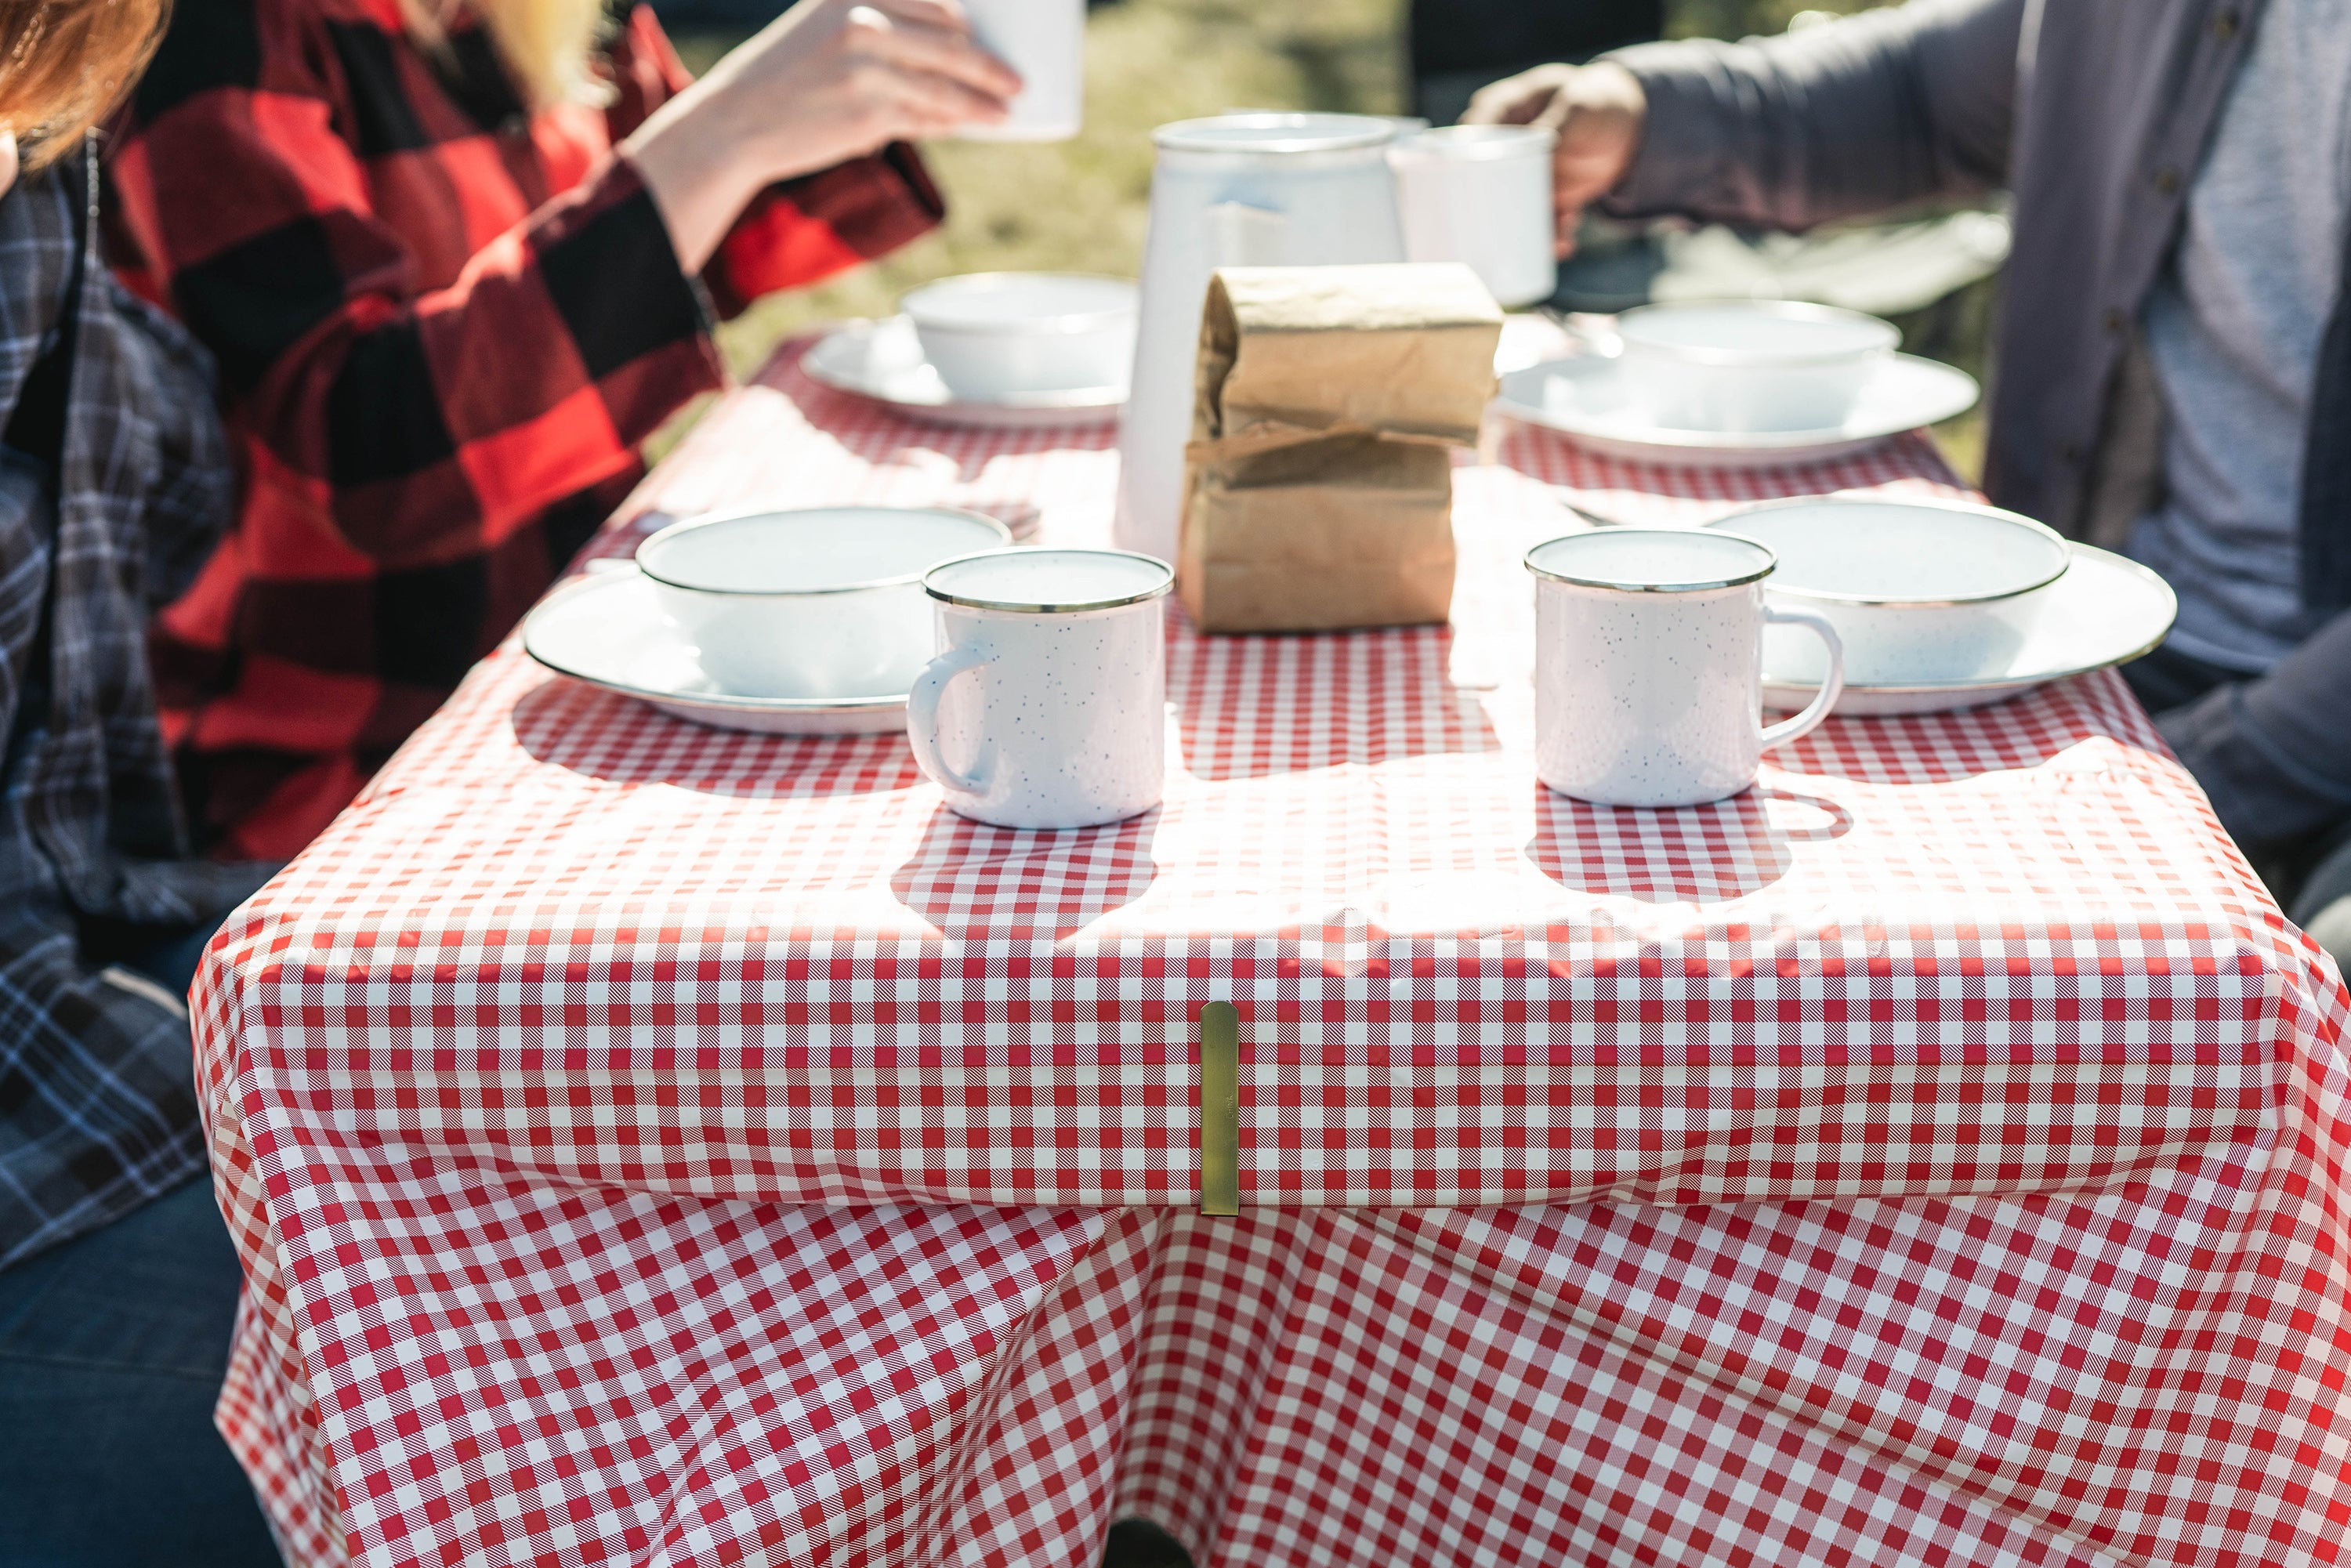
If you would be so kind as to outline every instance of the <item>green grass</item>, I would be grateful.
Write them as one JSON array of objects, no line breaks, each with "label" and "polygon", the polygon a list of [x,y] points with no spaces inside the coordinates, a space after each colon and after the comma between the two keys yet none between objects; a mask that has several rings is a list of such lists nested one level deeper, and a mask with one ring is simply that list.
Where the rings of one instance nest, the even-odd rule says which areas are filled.
[{"label": "green grass", "polygon": [[[1089,23],[1085,131],[1070,142],[1038,145],[939,142],[924,152],[949,202],[949,216],[940,231],[880,262],[815,288],[770,297],[720,330],[721,348],[738,374],[756,369],[790,332],[846,317],[888,315],[904,291],[931,278],[988,269],[1056,269],[1133,275],[1140,262],[1151,169],[1150,130],[1171,120],[1248,107],[1395,113],[1405,107],[1402,0],[1124,0],[1092,12]],[[1802,10],[1859,10],[1870,0],[1673,0],[1667,31],[1677,37],[1779,32]],[[1980,471],[1981,417],[1972,414],[1937,430],[1955,465],[1970,477]],[[704,69],[738,38],[685,34],[676,41],[689,66]],[[1938,347],[1973,370],[1980,360],[1980,324],[1955,350]],[[666,450],[698,411],[688,411],[655,444]]]},{"label": "green grass", "polygon": [[[814,289],[770,298],[723,329],[722,345],[738,371],[759,364],[779,338],[806,326],[847,316],[887,314],[905,289],[935,277],[978,270],[1045,268],[1133,275],[1139,267],[1151,171],[1150,130],[1167,121],[1251,106],[1397,113],[1404,97],[1400,0],[1282,0],[1276,5],[1236,0],[1127,0],[1092,12],[1089,26],[1085,131],[1071,141],[1040,145],[940,142],[924,152],[949,202],[949,217],[940,231],[872,267]],[[679,40],[688,64],[701,69],[733,40],[691,37]]]}]

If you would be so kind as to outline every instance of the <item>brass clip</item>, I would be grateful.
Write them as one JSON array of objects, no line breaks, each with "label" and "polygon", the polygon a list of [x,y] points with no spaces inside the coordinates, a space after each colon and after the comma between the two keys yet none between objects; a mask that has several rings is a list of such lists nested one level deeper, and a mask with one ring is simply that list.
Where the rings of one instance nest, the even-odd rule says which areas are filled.
[{"label": "brass clip", "polygon": [[1215,1216],[1238,1216],[1238,1022],[1237,1010],[1230,1002],[1217,1001],[1205,1004],[1198,1016],[1200,1115],[1198,1135],[1201,1177],[1201,1213]]}]

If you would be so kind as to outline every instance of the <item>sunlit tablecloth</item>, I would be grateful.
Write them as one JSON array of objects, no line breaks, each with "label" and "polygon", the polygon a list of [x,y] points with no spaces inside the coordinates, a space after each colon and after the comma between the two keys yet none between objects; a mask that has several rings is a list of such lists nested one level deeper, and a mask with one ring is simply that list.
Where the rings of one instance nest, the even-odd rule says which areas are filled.
[{"label": "sunlit tablecloth", "polygon": [[[228,925],[198,980],[197,1042],[219,1186],[252,1280],[222,1417],[298,1563],[1091,1563],[1113,1518],[1149,1515],[1207,1563],[2256,1563],[2335,1559],[2350,1509],[2341,981],[2278,913],[2112,674],[1954,716],[1837,722],[1771,758],[1757,790],[1711,808],[1616,811],[1550,796],[1531,776],[1528,545],[1573,526],[1550,485],[1609,516],[1696,520],[1761,496],[1833,488],[1957,489],[1923,439],[1813,467],[1742,474],[1620,465],[1521,428],[1458,476],[1456,627],[1296,639],[1169,636],[1175,770],[1164,808],[1116,829],[1014,833],[951,817],[896,737],[787,739],[696,728],[498,652],[319,842]],[[1111,430],[952,434],[901,423],[804,380],[786,355],[700,424],[637,500],[648,513],[860,501],[1034,508],[1045,540],[1105,540],[1116,466]],[[1243,1017],[1241,1219],[1198,1217],[1193,1019],[1219,998]]]}]

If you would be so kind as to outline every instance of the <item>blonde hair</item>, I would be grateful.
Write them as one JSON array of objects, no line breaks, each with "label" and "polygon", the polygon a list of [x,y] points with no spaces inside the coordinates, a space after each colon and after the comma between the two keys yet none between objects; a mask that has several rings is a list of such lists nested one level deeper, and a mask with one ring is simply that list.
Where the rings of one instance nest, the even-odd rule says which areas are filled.
[{"label": "blonde hair", "polygon": [[602,102],[609,97],[609,88],[596,73],[593,64],[605,23],[605,0],[401,0],[401,9],[412,37],[422,47],[434,49],[444,44],[446,25],[462,6],[480,17],[528,103],[535,110],[566,102]]},{"label": "blonde hair", "polygon": [[112,111],[144,68],[161,39],[168,16],[168,0],[0,0],[0,127],[16,134],[23,167],[35,172],[78,146],[84,133]]}]

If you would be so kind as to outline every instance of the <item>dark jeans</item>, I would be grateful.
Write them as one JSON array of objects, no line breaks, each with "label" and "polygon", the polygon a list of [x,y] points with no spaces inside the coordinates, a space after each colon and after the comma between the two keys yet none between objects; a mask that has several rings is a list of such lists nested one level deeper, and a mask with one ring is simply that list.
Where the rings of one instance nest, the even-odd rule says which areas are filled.
[{"label": "dark jeans", "polygon": [[[2273,846],[2251,858],[2292,919],[2333,956],[2339,965],[2351,970],[2351,824],[2316,839]],[[2244,677],[2164,645],[2122,668],[2123,674],[2149,711],[2158,716],[2198,700],[2215,687]]]},{"label": "dark jeans", "polygon": [[212,1423],[212,1411],[224,1375],[241,1271],[206,1178],[199,1178],[121,1219],[0,1273],[0,1563],[11,1568],[273,1567],[280,1561],[246,1479]]},{"label": "dark jeans", "polygon": [[[212,1411],[223,1380],[242,1272],[206,1177],[200,1177],[123,1218],[0,1272],[0,1568],[275,1568],[280,1560],[246,1476],[212,1424]],[[208,932],[162,934],[130,959],[167,988],[184,994]]]}]

